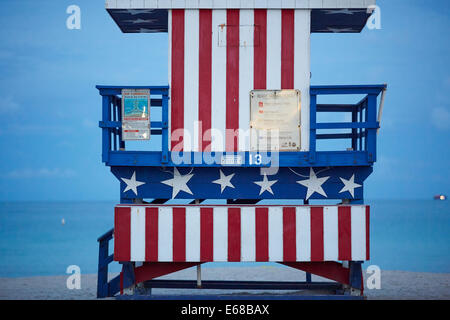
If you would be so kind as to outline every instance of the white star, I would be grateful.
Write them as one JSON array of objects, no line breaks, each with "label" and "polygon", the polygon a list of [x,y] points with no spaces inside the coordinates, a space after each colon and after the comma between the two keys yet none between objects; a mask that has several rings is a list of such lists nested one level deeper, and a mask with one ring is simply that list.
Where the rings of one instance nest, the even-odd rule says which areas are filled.
[{"label": "white star", "polygon": [[190,189],[187,185],[188,181],[194,176],[193,174],[181,175],[176,167],[175,169],[174,167],[174,178],[164,181],[160,182],[162,183],[172,187],[173,189],[172,194],[172,198],[175,198],[180,191],[183,191],[192,195],[193,194]]},{"label": "white star", "polygon": [[138,187],[145,184],[145,182],[136,181],[136,173],[135,170],[131,178],[130,179],[122,178],[121,179],[122,181],[126,183],[127,186],[126,187],[124,191],[123,191],[124,193],[130,190],[132,190],[136,195],[137,197],[137,187]]},{"label": "white star", "polygon": [[[337,10],[324,10],[324,13],[328,15],[333,14],[340,14],[353,15],[354,13],[358,13],[363,12],[360,10],[355,10],[343,9],[339,9]],[[364,11],[366,10],[362,10]]]},{"label": "white star", "polygon": [[278,180],[269,181],[266,174],[264,174],[264,176],[263,181],[255,182],[253,182],[261,187],[261,189],[259,194],[260,196],[263,192],[267,191],[274,195],[273,190],[272,192],[271,186],[277,182]]},{"label": "white star", "polygon": [[341,178],[340,179],[344,185],[344,186],[340,192],[338,193],[342,193],[348,191],[351,195],[353,199],[354,197],[354,189],[357,188],[362,187],[362,185],[360,185],[354,182],[355,177],[354,173],[350,179],[351,180],[348,180]]},{"label": "white star", "polygon": [[122,21],[125,22],[135,24],[142,24],[146,23],[144,24],[152,23],[158,20],[154,19],[141,19],[139,18],[135,20],[126,20]]},{"label": "white star", "polygon": [[227,188],[225,187],[235,188],[231,182],[231,180],[234,176],[235,175],[234,173],[228,176],[226,176],[220,169],[220,177],[219,179],[212,182],[213,183],[222,185],[221,186],[221,194]]},{"label": "white star", "polygon": [[355,32],[357,31],[352,28],[337,28],[327,27],[327,29],[321,30],[317,30],[320,32],[329,32],[336,33],[351,32]]},{"label": "white star", "polygon": [[124,10],[118,10],[115,12],[122,14],[129,14],[133,15],[146,14],[150,14],[154,12],[154,9],[139,9],[135,10],[131,9],[126,9]]},{"label": "white star", "polygon": [[309,179],[296,182],[298,183],[306,187],[307,187],[307,193],[306,200],[307,200],[315,193],[317,193],[325,197],[327,197],[327,196],[322,187],[322,185],[331,177],[327,177],[317,178],[317,177],[313,169],[311,167],[310,170],[310,175]]}]

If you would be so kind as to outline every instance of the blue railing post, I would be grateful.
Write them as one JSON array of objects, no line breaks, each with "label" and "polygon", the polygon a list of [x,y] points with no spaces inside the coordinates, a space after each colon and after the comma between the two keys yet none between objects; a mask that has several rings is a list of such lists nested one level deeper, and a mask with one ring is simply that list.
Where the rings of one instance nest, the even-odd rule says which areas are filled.
[{"label": "blue railing post", "polygon": [[[121,150],[125,150],[126,146],[125,143],[126,142],[122,140],[122,132],[121,128],[118,129],[119,143],[119,149]],[[121,99],[117,99],[118,105],[117,111],[118,117],[118,121],[122,122],[122,101]]]},{"label": "blue railing post", "polygon": [[317,109],[317,95],[315,94],[311,94],[310,99],[310,141],[309,156],[309,160],[310,164],[315,162],[316,152],[316,131],[317,113],[316,115]]},{"label": "blue railing post", "polygon": [[[352,150],[355,151],[357,150],[358,134],[359,129],[352,129]],[[358,112],[357,108],[352,110],[352,122],[354,123],[358,122]]]},{"label": "blue railing post", "polygon": [[[106,127],[102,128],[102,162],[107,163],[109,159],[109,153],[111,149],[111,141],[110,128]],[[107,122],[111,120],[111,97],[107,95],[103,95],[102,98],[102,120],[103,122]]]},{"label": "blue railing post", "polygon": [[[367,99],[362,102],[362,104],[358,107],[359,111],[359,122],[363,123],[363,111],[367,104]],[[363,142],[364,132],[365,132],[363,128],[360,128],[359,131],[359,151],[362,151],[363,149]]]},{"label": "blue railing post", "polygon": [[109,241],[113,238],[113,234],[114,230],[112,229],[97,239],[99,243],[99,253],[98,268],[97,291],[97,298],[104,298],[109,296],[108,273],[108,264],[113,261],[113,255],[109,255]]},{"label": "blue railing post", "polygon": [[[376,162],[376,135],[377,129],[369,128],[367,131],[367,135],[366,139],[367,143],[368,161],[371,162]],[[366,114],[366,122],[373,123],[377,122],[377,94],[369,94],[367,103]]]},{"label": "blue railing post", "polygon": [[169,99],[167,90],[165,91],[162,96],[162,157],[161,162],[166,165],[169,161],[169,131],[168,133],[169,128],[168,124],[169,120],[168,99]]}]

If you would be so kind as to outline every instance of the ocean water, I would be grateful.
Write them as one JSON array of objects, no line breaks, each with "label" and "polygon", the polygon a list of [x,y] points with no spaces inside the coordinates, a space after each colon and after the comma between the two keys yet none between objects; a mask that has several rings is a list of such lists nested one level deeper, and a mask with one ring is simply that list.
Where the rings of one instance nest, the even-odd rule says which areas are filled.
[{"label": "ocean water", "polygon": [[[78,265],[84,274],[97,272],[98,247],[97,238],[113,227],[113,212],[114,202],[55,202],[51,203],[41,202],[17,202],[13,203],[0,203],[0,277],[22,277],[48,275],[64,275],[69,265]],[[395,270],[450,273],[450,201],[430,201],[378,200],[366,202],[371,205],[371,261],[365,263],[365,267],[373,264],[377,265],[383,270]],[[120,270],[119,264],[115,263],[110,270],[115,272]],[[66,224],[61,224],[63,218]],[[212,267],[218,264],[208,264]]]}]

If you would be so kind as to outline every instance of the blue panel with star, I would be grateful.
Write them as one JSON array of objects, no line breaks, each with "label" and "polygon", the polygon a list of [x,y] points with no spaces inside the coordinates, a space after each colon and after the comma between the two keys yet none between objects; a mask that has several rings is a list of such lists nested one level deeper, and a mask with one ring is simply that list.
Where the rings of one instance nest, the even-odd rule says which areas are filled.
[{"label": "blue panel with star", "polygon": [[372,167],[290,168],[280,168],[275,172],[265,172],[258,168],[232,168],[228,167],[216,168],[201,167],[191,168],[128,167],[112,167],[111,171],[120,181],[121,198],[130,199],[306,199],[340,199],[363,200],[363,183],[372,172]]}]

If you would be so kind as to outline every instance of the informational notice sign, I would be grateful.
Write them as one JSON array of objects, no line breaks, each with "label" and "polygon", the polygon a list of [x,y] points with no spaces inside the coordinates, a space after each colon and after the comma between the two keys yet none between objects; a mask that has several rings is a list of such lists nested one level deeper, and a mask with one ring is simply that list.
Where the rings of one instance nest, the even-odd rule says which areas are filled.
[{"label": "informational notice sign", "polygon": [[150,90],[146,89],[122,89],[122,140],[150,140]]},{"label": "informational notice sign", "polygon": [[250,93],[251,103],[251,119],[250,123],[251,133],[250,151],[300,151],[300,118],[301,98],[299,90],[255,90]]}]

